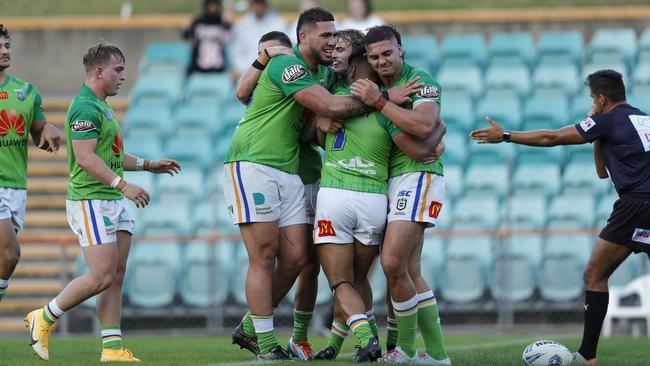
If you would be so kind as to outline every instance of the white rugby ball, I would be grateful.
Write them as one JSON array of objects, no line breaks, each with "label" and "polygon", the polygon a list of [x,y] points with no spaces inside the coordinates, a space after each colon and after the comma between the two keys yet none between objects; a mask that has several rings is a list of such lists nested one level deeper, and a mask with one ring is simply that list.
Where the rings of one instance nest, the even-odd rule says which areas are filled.
[{"label": "white rugby ball", "polygon": [[557,341],[549,340],[540,340],[532,343],[525,348],[522,355],[523,360],[526,365],[533,366],[559,366],[570,365],[574,356],[567,347]]}]

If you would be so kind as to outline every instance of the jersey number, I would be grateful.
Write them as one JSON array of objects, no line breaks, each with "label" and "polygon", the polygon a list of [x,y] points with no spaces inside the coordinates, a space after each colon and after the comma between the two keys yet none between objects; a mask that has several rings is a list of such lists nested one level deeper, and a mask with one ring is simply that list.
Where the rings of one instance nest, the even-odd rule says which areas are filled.
[{"label": "jersey number", "polygon": [[333,142],[332,150],[335,151],[339,151],[343,150],[344,147],[346,142],[346,136],[345,129],[343,126],[337,133]]}]

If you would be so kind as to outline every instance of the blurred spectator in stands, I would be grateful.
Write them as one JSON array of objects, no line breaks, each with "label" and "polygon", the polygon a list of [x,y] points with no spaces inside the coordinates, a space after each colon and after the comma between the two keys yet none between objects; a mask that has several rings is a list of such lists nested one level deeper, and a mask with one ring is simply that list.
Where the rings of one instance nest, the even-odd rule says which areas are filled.
[{"label": "blurred spectator in stands", "polygon": [[232,33],[231,58],[235,78],[248,69],[252,61],[256,59],[258,47],[258,40],[265,34],[271,31],[287,32],[287,23],[275,12],[270,9],[270,5],[268,0],[250,0],[250,6],[249,10],[233,27]]},{"label": "blurred spectator in stands", "polygon": [[[300,14],[307,10],[311,8],[317,7],[321,7],[322,5],[320,0],[300,0],[299,5],[298,14]],[[298,18],[296,18],[289,26],[287,33],[289,36],[293,44],[297,44],[297,30],[296,32]]]},{"label": "blurred spectator in stands", "polygon": [[346,18],[341,21],[337,24],[337,29],[356,29],[360,30],[365,34],[368,28],[378,25],[384,24],[383,20],[376,16],[372,15],[372,5],[371,0],[348,0]]},{"label": "blurred spectator in stands", "polygon": [[189,72],[220,72],[226,69],[225,45],[230,39],[230,24],[223,19],[221,0],[204,0],[204,8],[203,13],[193,20],[190,26],[184,33],[184,38],[191,41],[193,45],[192,59]]}]

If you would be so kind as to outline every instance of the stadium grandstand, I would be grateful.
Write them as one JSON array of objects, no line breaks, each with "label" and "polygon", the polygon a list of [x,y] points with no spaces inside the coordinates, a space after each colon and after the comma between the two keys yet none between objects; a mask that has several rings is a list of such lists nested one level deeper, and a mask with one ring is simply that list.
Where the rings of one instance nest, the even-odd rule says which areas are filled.
[{"label": "stadium grandstand", "polygon": [[[650,113],[650,7],[642,1],[616,6],[596,0],[583,7],[557,2],[563,7],[497,7],[434,9],[425,1],[396,7],[377,0],[376,15],[401,30],[406,62],[433,75],[443,88],[441,115],[447,125],[443,162],[447,196],[436,229],[426,231],[422,256],[422,273],[435,289],[442,322],[453,337],[514,330],[522,339],[504,345],[515,347],[516,365],[527,342],[549,334],[575,345],[583,317],[584,293],[583,272],[601,228],[606,222],[618,197],[611,180],[597,178],[591,144],[541,149],[512,144],[478,144],[469,137],[469,132],[486,126],[487,115],[509,130],[554,129],[584,120],[592,105],[585,77],[600,69],[614,69],[623,75],[629,104]],[[247,107],[236,99],[233,72],[187,74],[192,58],[191,44],[183,40],[181,31],[198,7],[139,12],[139,2],[123,1],[121,14],[99,16],[100,10],[92,15],[24,13],[22,8],[0,16],[0,21],[11,31],[15,56],[9,73],[33,82],[41,91],[47,119],[62,131],[69,103],[82,79],[81,55],[87,46],[102,38],[124,47],[127,63],[127,90],[108,100],[123,128],[125,151],[144,158],[170,157],[182,163],[179,177],[125,173],[125,179],[145,189],[153,198],[148,208],[136,210],[136,234],[129,259],[123,295],[123,329],[136,334],[155,335],[168,334],[229,335],[248,308],[244,291],[248,258],[237,227],[232,225],[223,194],[223,167],[230,140]],[[22,254],[9,290],[0,303],[0,355],[5,355],[4,337],[23,346],[24,314],[49,302],[72,278],[89,271],[75,236],[69,229],[65,211],[69,171],[64,147],[54,157],[29,143],[27,211],[24,230],[19,235]],[[637,285],[650,274],[648,258],[642,254],[629,256],[609,279],[611,294],[622,294],[620,303],[609,297],[613,320],[624,306],[642,309],[625,322],[606,320],[605,335],[650,337],[650,314],[642,313],[650,298],[649,287]],[[85,336],[99,332],[94,297],[62,318],[56,334]],[[327,280],[321,271],[312,333],[328,334],[332,297]],[[369,276],[373,292],[374,311],[383,331],[386,318],[386,280],[378,260]],[[292,324],[294,287],[276,310],[276,327],[288,330]],[[294,21],[298,15],[294,2],[278,1],[283,18]],[[246,1],[224,1],[240,18]],[[621,356],[601,339],[602,358]],[[450,354],[464,352],[462,342],[451,341]],[[224,361],[216,357],[199,360],[198,365]],[[344,16],[341,4],[334,5],[335,16]],[[12,364],[23,355],[11,354]],[[227,361],[249,360],[232,356]]]}]

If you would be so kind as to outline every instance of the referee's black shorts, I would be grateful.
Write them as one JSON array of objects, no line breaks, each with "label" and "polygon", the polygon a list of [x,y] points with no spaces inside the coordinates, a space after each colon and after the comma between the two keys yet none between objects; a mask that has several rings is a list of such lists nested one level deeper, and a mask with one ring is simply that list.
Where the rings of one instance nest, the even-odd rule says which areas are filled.
[{"label": "referee's black shorts", "polygon": [[599,236],[606,241],[625,246],[636,253],[645,252],[650,256],[650,194],[627,193],[622,195],[614,204],[613,211]]}]

